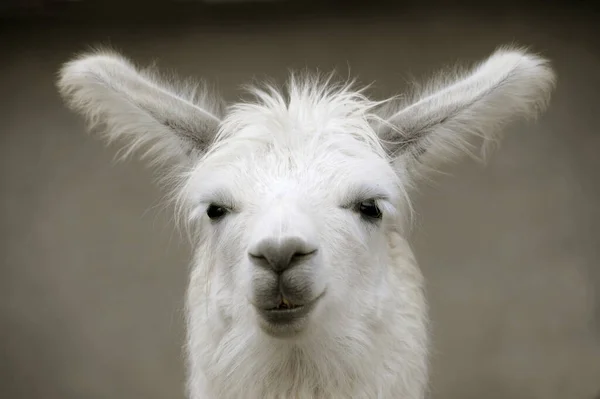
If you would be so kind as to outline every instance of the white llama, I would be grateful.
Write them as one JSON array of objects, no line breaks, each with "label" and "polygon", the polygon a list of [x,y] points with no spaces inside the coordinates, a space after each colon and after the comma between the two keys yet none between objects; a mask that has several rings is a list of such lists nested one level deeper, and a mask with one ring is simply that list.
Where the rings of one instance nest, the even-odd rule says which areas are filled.
[{"label": "white llama", "polygon": [[423,399],[427,393],[428,322],[422,275],[404,237],[410,217],[409,190],[435,162],[471,150],[477,137],[490,144],[511,118],[537,116],[547,105],[556,78],[547,61],[522,49],[503,47],[471,70],[441,76],[407,101],[371,101],[350,82],[334,83],[332,76],[292,75],[284,89],[269,85],[249,88],[254,100],[226,106],[204,86],[169,82],[154,72],[139,69],[117,53],[104,50],[85,54],[64,65],[57,85],[70,107],[86,116],[91,128],[97,127],[109,141],[124,139],[125,156],[139,148],[170,182],[176,208],[189,229],[196,248],[187,295],[187,324],[188,392],[191,399],[385,398],[390,399]]}]

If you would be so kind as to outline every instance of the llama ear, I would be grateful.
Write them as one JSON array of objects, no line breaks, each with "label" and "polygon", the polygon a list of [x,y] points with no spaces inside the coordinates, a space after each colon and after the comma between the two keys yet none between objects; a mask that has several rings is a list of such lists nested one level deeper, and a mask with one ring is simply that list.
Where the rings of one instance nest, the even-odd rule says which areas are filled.
[{"label": "llama ear", "polygon": [[484,61],[469,71],[449,75],[443,74],[429,83],[426,89],[417,94],[416,99],[404,107],[389,102],[378,111],[382,121],[377,128],[380,138],[396,163],[417,171],[435,162],[469,151],[473,144],[469,140],[475,136],[483,139],[484,144],[493,142],[498,136],[502,127],[516,117],[534,117],[546,108],[555,82],[555,75],[547,60],[518,49],[501,48]]},{"label": "llama ear", "polygon": [[166,161],[185,162],[206,150],[217,132],[224,106],[221,101],[209,95],[208,91],[195,85],[177,84],[161,79],[158,74],[149,70],[139,70],[127,59],[116,53],[104,50],[84,54],[65,64],[61,70],[58,82],[59,91],[70,108],[86,116],[91,129],[99,126],[108,142],[123,138],[124,149],[123,157],[145,146],[146,151],[142,154],[142,158],[150,157],[152,163],[162,163]]}]

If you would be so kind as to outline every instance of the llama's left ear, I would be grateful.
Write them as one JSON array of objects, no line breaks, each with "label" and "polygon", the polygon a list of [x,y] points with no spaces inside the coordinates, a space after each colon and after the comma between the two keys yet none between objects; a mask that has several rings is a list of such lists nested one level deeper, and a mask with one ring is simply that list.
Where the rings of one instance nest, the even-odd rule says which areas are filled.
[{"label": "llama's left ear", "polygon": [[486,142],[492,142],[506,123],[517,117],[534,117],[546,108],[555,82],[555,76],[547,60],[518,49],[502,48],[471,70],[461,74],[443,75],[431,82],[423,92],[419,93],[416,99],[403,106],[388,104],[378,111],[382,121],[378,127],[379,136],[395,162],[417,171],[433,162],[448,158],[463,152],[468,152],[472,144],[469,139],[476,135]]},{"label": "llama's left ear", "polygon": [[100,126],[104,137],[110,142],[120,138],[124,141],[125,156],[138,149],[144,148],[146,152],[140,155],[150,157],[152,162],[170,161],[174,164],[184,163],[207,149],[217,132],[224,106],[220,100],[210,95],[205,88],[163,80],[155,73],[148,70],[140,70],[124,57],[114,52],[104,50],[84,54],[64,65],[60,72],[58,87],[60,92],[70,108],[86,116],[91,128]]}]

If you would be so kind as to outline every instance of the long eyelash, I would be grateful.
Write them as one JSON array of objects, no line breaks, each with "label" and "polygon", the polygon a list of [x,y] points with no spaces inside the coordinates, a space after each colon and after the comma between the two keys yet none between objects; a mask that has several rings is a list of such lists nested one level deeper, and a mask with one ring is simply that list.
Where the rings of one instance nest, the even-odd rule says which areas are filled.
[{"label": "long eyelash", "polygon": [[395,217],[397,212],[397,210],[395,206],[390,202],[386,199],[375,199],[375,203],[376,205],[380,210],[384,216],[390,216]]},{"label": "long eyelash", "polygon": [[344,197],[342,200],[342,207],[346,208],[354,206],[354,204],[364,201],[374,200],[389,201],[389,193],[385,190],[381,188],[376,185],[359,185],[357,186],[353,186],[349,191],[345,193]]},{"label": "long eyelash", "polygon": [[238,204],[234,203],[230,197],[223,195],[218,195],[218,192],[217,195],[206,196],[196,203],[199,205],[197,206],[205,210],[206,210],[212,205],[224,208],[228,211],[237,211],[239,207]]}]

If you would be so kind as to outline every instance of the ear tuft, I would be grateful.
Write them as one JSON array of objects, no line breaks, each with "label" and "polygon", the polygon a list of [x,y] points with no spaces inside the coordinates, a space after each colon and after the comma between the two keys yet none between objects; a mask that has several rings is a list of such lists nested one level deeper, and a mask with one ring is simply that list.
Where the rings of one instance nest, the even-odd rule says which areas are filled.
[{"label": "ear tuft", "polygon": [[547,59],[518,48],[502,47],[486,60],[467,71],[442,74],[437,78],[430,81],[426,88],[415,95],[406,106],[388,105],[379,112],[386,122],[379,127],[380,137],[396,160],[417,169],[430,163],[449,158],[465,152],[473,155],[471,139],[480,138],[484,143],[483,149],[485,154],[486,145],[498,140],[504,126],[517,118],[534,118],[547,108],[556,77]]},{"label": "ear tuft", "polygon": [[211,94],[207,88],[198,84],[177,83],[163,78],[155,71],[138,69],[131,61],[114,51],[102,49],[83,54],[64,65],[60,70],[57,84],[60,93],[70,108],[85,116],[89,124],[89,129],[100,130],[107,141],[123,140],[125,145],[123,154],[124,158],[136,150],[143,148],[142,158],[151,157],[151,163],[162,163],[168,161],[184,162],[207,149],[216,134],[224,108],[222,101]]}]

